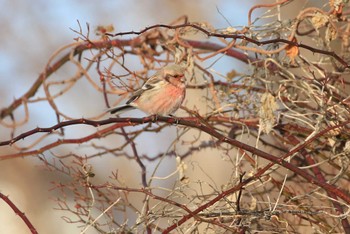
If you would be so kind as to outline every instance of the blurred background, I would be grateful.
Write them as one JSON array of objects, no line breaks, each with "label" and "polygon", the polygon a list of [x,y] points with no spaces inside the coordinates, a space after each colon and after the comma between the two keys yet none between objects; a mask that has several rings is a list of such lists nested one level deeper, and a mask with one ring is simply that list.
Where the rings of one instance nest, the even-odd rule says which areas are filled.
[{"label": "blurred background", "polygon": [[[147,1],[135,0],[122,1],[124,0],[105,1],[85,0],[86,1],[70,0],[53,1],[43,0],[30,1],[24,0],[0,0],[1,11],[0,20],[0,109],[9,105],[12,101],[25,93],[43,70],[51,55],[62,46],[74,42],[73,38],[78,36],[70,29],[79,30],[77,19],[83,27],[88,23],[93,30],[99,25],[113,25],[116,32],[133,30],[137,31],[154,24],[167,24],[184,15],[188,16],[190,22],[207,22],[216,28],[225,28],[229,26],[247,25],[247,11],[257,2],[267,2],[261,1],[220,0],[151,0]],[[27,216],[40,233],[78,233],[82,229],[76,225],[67,224],[61,217],[68,214],[53,209],[57,204],[50,197],[55,196],[50,190],[52,181],[60,180],[65,178],[55,178],[55,175],[42,169],[40,162],[36,158],[29,158],[0,161],[0,191],[11,199]],[[22,221],[4,202],[0,200],[0,221],[1,233],[30,233]],[[45,111],[49,107],[42,104],[32,106],[32,121],[22,129],[23,131],[31,129],[36,126],[47,127],[55,123],[55,116]],[[70,107],[77,118],[83,117],[99,110],[102,99],[96,97],[96,103],[89,103],[85,106]],[[8,132],[0,131],[0,140],[9,140]],[[11,152],[11,148],[0,148],[3,154]],[[17,113],[25,111],[22,106]],[[84,95],[84,88],[81,93],[75,95]],[[304,4],[305,0],[295,2]],[[65,75],[64,72],[56,75]],[[21,133],[16,131],[15,136]],[[223,74],[233,68],[232,66]],[[234,60],[229,60],[235,64]]]}]

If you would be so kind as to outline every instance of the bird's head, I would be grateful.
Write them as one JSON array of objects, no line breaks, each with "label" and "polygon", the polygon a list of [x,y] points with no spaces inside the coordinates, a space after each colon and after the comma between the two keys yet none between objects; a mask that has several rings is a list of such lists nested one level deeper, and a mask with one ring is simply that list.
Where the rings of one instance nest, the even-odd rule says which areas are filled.
[{"label": "bird's head", "polygon": [[170,64],[172,65],[168,65],[163,68],[163,76],[166,80],[171,81],[175,81],[185,83],[186,80],[185,75],[185,68],[177,64]]}]

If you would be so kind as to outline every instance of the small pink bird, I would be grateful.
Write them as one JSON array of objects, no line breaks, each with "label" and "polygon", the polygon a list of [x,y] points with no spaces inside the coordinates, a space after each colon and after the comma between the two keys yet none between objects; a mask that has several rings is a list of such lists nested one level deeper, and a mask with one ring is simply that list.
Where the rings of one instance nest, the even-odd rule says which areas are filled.
[{"label": "small pink bird", "polygon": [[181,105],[185,97],[186,91],[186,87],[185,68],[177,64],[172,64],[164,67],[148,79],[142,87],[133,94],[126,104],[121,106],[115,107],[110,109],[110,113],[113,114],[119,112],[123,112],[128,110],[137,108],[148,114],[165,116],[171,114],[177,110]]}]

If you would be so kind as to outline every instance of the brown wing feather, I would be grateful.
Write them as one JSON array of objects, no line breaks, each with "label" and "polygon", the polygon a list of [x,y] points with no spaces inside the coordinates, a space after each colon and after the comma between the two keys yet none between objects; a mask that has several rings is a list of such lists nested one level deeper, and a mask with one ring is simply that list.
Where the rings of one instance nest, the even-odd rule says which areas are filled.
[{"label": "brown wing feather", "polygon": [[135,91],[128,101],[127,100],[126,104],[129,104],[134,101],[138,99],[142,93],[155,87],[155,83],[156,85],[161,79],[162,81],[162,77],[159,76],[159,70],[158,72],[149,78],[143,85],[140,90]]}]

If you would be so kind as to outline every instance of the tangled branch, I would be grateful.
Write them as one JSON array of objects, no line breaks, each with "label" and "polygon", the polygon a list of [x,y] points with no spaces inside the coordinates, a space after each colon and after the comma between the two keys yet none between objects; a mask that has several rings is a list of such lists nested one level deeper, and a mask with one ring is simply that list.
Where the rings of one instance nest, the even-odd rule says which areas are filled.
[{"label": "tangled branch", "polygon": [[[93,227],[102,234],[115,230],[119,232],[139,232],[156,230],[165,233],[174,232],[213,231],[248,232],[261,231],[274,232],[289,231],[298,232],[311,223],[318,232],[349,232],[350,197],[346,187],[350,178],[349,97],[349,67],[350,49],[347,4],[330,1],[327,10],[313,7],[302,9],[293,19],[283,19],[281,9],[294,1],[284,0],[272,4],[261,4],[252,7],[248,14],[248,25],[236,28],[217,29],[207,23],[189,22],[186,18],[170,24],[156,24],[139,31],[113,32],[106,26],[98,27],[97,38],[92,39],[89,26],[85,33],[80,24],[75,42],[60,49],[54,53],[41,73],[25,93],[0,111],[0,124],[8,139],[0,142],[1,148],[13,150],[0,154],[0,160],[32,156],[38,157],[47,169],[67,176],[71,180],[66,182],[53,182],[54,188],[62,194],[57,199],[58,209],[69,213],[64,219],[69,223],[84,224],[83,232]],[[186,101],[176,117],[150,116],[142,118],[128,117],[106,117],[106,108],[117,105],[143,84],[147,78],[162,67],[176,61],[186,64],[188,77]],[[47,115],[53,115],[57,122],[49,127],[28,128],[29,120],[33,121],[33,102],[48,104]],[[106,160],[112,156],[113,163],[106,163],[107,180],[94,164],[99,160]],[[102,100],[95,110],[77,117],[70,107],[92,110],[96,100]],[[230,65],[233,59],[247,66],[236,70]],[[253,19],[253,12],[260,7],[267,12]],[[67,77],[57,78],[52,74],[63,69]],[[17,109],[24,106],[23,116]],[[206,164],[207,156],[214,160]]]}]

